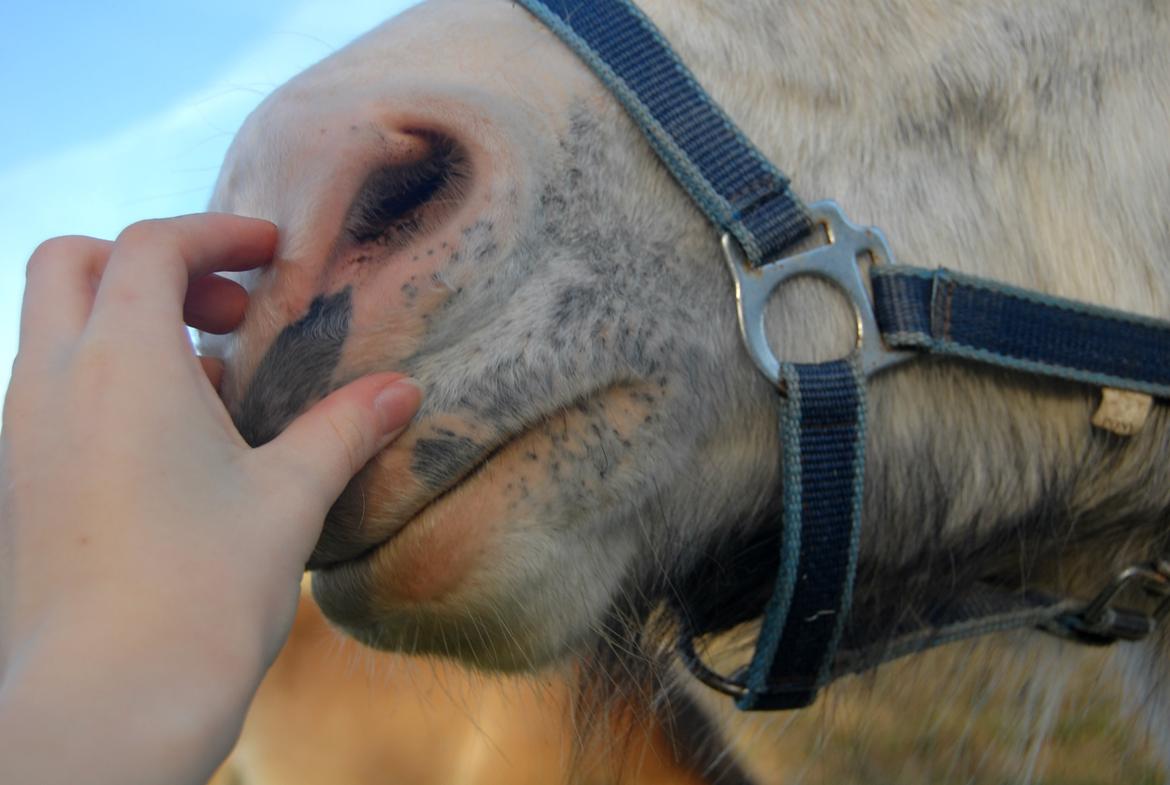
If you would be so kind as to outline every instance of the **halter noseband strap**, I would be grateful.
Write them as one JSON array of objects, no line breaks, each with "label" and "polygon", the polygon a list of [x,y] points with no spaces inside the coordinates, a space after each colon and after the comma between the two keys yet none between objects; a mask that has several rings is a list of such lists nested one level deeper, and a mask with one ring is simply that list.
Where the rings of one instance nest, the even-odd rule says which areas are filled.
[{"label": "halter noseband strap", "polygon": [[[808,705],[827,681],[932,646],[1003,629],[1035,627],[1089,644],[1140,638],[1170,606],[1165,600],[1149,615],[1119,610],[1112,603],[1119,590],[1134,582],[1161,598],[1170,593],[1170,564],[1138,565],[1118,574],[1094,601],[1086,603],[982,586],[959,600],[939,605],[911,629],[891,631],[876,643],[847,628],[858,551],[865,455],[865,383],[868,376],[924,353],[952,356],[1073,381],[1135,391],[1163,398],[1170,396],[1170,323],[1022,290],[940,269],[930,270],[896,265],[880,231],[851,225],[833,202],[804,206],[789,189],[789,181],[747,139],[701,87],[650,20],[628,0],[518,0],[582,58],[625,107],[660,158],[724,237],[724,251],[735,282],[741,330],[750,357],[779,390],[784,501],[779,566],[750,665],[732,678],[715,674],[696,657],[684,610],[681,657],[697,678],[734,697],[741,709],[782,709]],[[762,325],[767,301],[774,290],[795,275],[820,275],[843,289],[853,302],[859,325],[857,349],[846,358],[820,365],[779,362],[768,346]],[[794,256],[784,255],[821,224],[830,243]]]}]

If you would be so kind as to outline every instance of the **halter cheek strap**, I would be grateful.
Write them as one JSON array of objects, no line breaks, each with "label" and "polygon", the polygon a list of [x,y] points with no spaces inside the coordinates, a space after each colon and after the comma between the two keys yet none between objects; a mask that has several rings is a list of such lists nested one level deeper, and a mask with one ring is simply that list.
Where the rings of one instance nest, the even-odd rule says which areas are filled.
[{"label": "halter cheek strap", "polygon": [[521,4],[548,26],[585,61],[628,111],[660,158],[715,226],[734,235],[754,262],[778,257],[783,251],[809,234],[813,225],[802,203],[789,191],[789,179],[759,152],[710,98],[678,58],[655,26],[632,3],[616,0],[521,0]]},{"label": "halter cheek strap", "polygon": [[[983,586],[960,600],[937,604],[914,628],[891,630],[877,643],[847,626],[857,562],[865,455],[865,379],[889,367],[924,354],[945,355],[1072,381],[1131,390],[1163,398],[1170,396],[1170,323],[1056,298],[950,272],[897,265],[879,230],[852,225],[832,202],[806,206],[789,190],[789,180],[760,153],[702,88],[653,24],[629,0],[518,0],[582,58],[625,107],[664,164],[723,235],[726,260],[735,281],[740,324],[747,352],[777,388],[780,411],[784,501],[779,566],[750,665],[730,678],[713,673],[696,656],[684,613],[681,652],[686,665],[704,682],[734,697],[741,709],[783,709],[807,705],[830,679],[941,643],[1016,627],[1035,627],[1089,644],[1142,637],[1170,606],[1163,601],[1152,616],[1129,612],[1112,606],[1119,587],[1135,583],[1158,596],[1170,595],[1170,564],[1159,562],[1125,570],[1089,604]],[[855,309],[859,331],[856,350],[842,360],[813,365],[782,362],[774,356],[764,336],[764,314],[771,292],[795,275],[819,275],[845,290]],[[794,256],[788,252],[820,224],[830,242]]]}]

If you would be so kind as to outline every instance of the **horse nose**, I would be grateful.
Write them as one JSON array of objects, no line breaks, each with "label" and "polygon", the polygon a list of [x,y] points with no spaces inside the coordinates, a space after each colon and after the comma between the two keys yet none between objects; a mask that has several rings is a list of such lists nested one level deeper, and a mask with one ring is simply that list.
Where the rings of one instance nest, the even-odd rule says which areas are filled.
[{"label": "horse nose", "polygon": [[[409,130],[389,124],[356,126],[344,157],[332,151],[324,169],[333,176],[321,202],[333,201],[328,191],[348,193],[333,210],[321,209],[305,220],[288,225],[295,253],[273,267],[266,287],[252,298],[256,313],[285,324],[275,335],[263,331],[251,336],[255,347],[266,345],[255,364],[246,363],[244,385],[231,391],[229,409],[240,433],[253,447],[270,441],[299,413],[330,391],[345,374],[343,351],[356,363],[371,354],[368,347],[345,345],[354,336],[410,333],[409,315],[400,300],[418,290],[416,314],[427,306],[425,285],[411,281],[428,281],[440,258],[425,252],[453,221],[466,196],[471,170],[467,148],[451,135],[431,130]],[[349,176],[336,176],[340,162],[351,156],[363,161]],[[379,323],[394,316],[402,323],[384,331]],[[410,263],[411,258],[424,258],[424,263]],[[393,359],[379,355],[379,362]],[[443,245],[453,247],[451,238]]]}]

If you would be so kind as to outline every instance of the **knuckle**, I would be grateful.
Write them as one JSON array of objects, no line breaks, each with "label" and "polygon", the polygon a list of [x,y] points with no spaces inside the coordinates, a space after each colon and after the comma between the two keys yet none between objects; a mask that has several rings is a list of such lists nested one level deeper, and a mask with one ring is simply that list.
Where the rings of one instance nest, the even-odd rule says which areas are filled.
[{"label": "knuckle", "polygon": [[39,270],[57,266],[80,255],[87,254],[93,242],[91,238],[76,236],[61,236],[48,239],[40,243],[29,258],[26,267],[26,276],[30,277],[36,274]]},{"label": "knuckle", "polygon": [[114,244],[130,252],[128,256],[136,266],[163,260],[180,261],[186,264],[199,255],[200,242],[199,233],[185,217],[177,218],[151,219],[139,221],[123,229]]},{"label": "knuckle", "polygon": [[116,244],[120,246],[139,247],[145,245],[151,245],[166,240],[171,231],[168,219],[148,219],[133,223],[121,231],[116,240]]}]

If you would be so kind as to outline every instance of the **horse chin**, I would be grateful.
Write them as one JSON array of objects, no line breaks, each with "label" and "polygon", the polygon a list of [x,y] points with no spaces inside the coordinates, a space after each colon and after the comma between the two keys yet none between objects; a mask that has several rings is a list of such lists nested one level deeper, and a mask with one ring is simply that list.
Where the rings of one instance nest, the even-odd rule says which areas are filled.
[{"label": "horse chin", "polygon": [[[315,597],[328,618],[360,641],[375,648],[452,656],[490,670],[526,670],[556,658],[564,646],[556,641],[563,633],[537,630],[517,599],[513,582],[525,584],[524,570],[542,563],[540,553],[527,553],[525,538],[512,535],[535,528],[525,502],[542,493],[519,480],[518,465],[527,461],[533,434],[525,434],[506,445],[456,485],[439,494],[405,522],[394,527],[392,535],[353,558],[319,567],[312,578]],[[487,620],[474,622],[476,629],[469,632],[468,619]]]},{"label": "horse chin", "polygon": [[[370,595],[373,602],[397,606],[438,603],[458,592],[466,577],[492,548],[493,535],[506,527],[504,498],[492,486],[498,472],[490,461],[455,486],[443,492],[402,523],[378,526],[375,512],[367,528],[383,532],[382,538],[351,557],[317,565],[318,582],[328,586],[333,576],[346,573],[345,585],[363,586],[362,592]],[[364,495],[368,492],[360,487],[346,493]]]},{"label": "horse chin", "polygon": [[376,649],[452,657],[484,670],[508,672],[532,671],[554,661],[572,649],[573,630],[567,629],[564,615],[550,624],[536,601],[529,608],[521,599],[531,593],[524,567],[544,572],[542,553],[528,551],[524,537],[516,536],[535,525],[507,514],[505,496],[492,486],[507,482],[507,473],[494,466],[492,461],[429,504],[388,539],[357,558],[317,570],[313,576],[313,594],[327,618],[357,640]]},{"label": "horse chin", "polygon": [[[643,419],[642,409],[622,412],[622,404],[641,403],[623,389],[547,419],[500,446],[456,484],[440,492],[402,523],[379,522],[378,471],[348,493],[368,497],[364,529],[393,533],[354,557],[318,566],[313,579],[314,594],[327,617],[357,639],[378,649],[449,655],[490,670],[531,670],[592,645],[596,622],[607,609],[635,554],[638,527],[618,522],[615,503],[620,494],[611,489],[609,503],[593,484],[605,485],[596,463],[607,446],[608,462],[602,469],[619,477],[634,469],[629,457],[620,455],[622,434]],[[604,437],[615,441],[587,450],[572,434],[602,432],[594,418],[604,401],[609,417]],[[392,466],[396,457],[387,455],[381,464]]]}]

